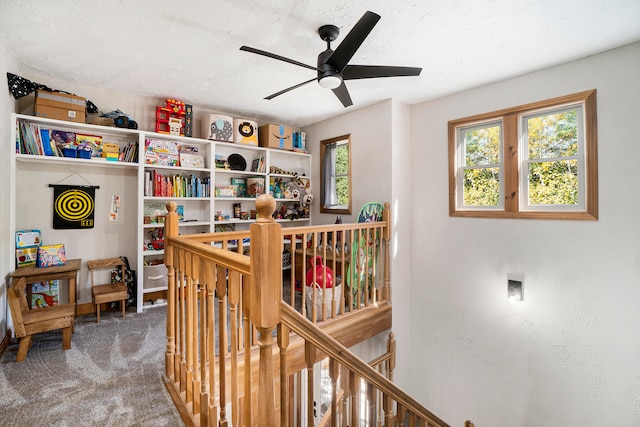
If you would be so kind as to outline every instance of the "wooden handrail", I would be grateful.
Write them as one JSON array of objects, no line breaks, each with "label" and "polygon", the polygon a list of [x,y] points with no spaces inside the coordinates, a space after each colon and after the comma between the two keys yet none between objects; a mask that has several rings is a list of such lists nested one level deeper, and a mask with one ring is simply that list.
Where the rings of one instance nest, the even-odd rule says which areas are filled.
[{"label": "wooden handrail", "polygon": [[[293,425],[291,418],[295,412],[300,426],[300,408],[306,411],[306,424],[314,422],[313,371],[323,354],[328,355],[331,386],[330,406],[327,421],[334,427],[338,419],[349,416],[352,420],[382,418],[385,424],[403,423],[407,413],[410,425],[448,426],[444,422],[392,383],[395,361],[395,341],[391,332],[386,353],[374,359],[372,367],[345,348],[361,341],[363,336],[355,337],[348,326],[365,322],[378,333],[391,328],[390,280],[389,270],[391,221],[388,202],[381,222],[326,225],[284,228],[271,218],[275,203],[271,196],[262,196],[255,202],[260,218],[245,231],[179,235],[175,202],[168,202],[165,223],[165,261],[168,271],[167,345],[165,359],[165,382],[186,424],[203,426],[256,425],[262,426]],[[321,287],[308,286],[307,265],[319,255],[342,286],[341,297],[335,286],[327,287],[327,271],[310,270],[310,279]],[[307,404],[294,400],[289,384],[299,380],[301,369],[307,372]],[[287,247],[293,257],[290,271],[291,289],[283,301],[283,251]],[[366,411],[359,415],[359,379],[366,381]],[[305,292],[310,289],[310,308],[306,311]],[[298,382],[296,394],[305,388]],[[286,247],[284,237],[290,235],[291,239]],[[250,256],[242,254],[250,247]]]},{"label": "wooden handrail", "polygon": [[282,321],[291,331],[296,333],[308,342],[339,362],[357,375],[365,379],[394,400],[402,403],[405,408],[434,425],[445,427],[449,425],[442,420],[405,392],[351,352],[297,312],[285,302],[281,304]]},{"label": "wooden handrail", "polygon": [[169,238],[172,246],[178,249],[182,249],[192,253],[196,253],[201,257],[211,261],[215,261],[217,264],[229,269],[248,275],[250,272],[249,257],[237,253],[196,242],[185,236],[174,236]]}]

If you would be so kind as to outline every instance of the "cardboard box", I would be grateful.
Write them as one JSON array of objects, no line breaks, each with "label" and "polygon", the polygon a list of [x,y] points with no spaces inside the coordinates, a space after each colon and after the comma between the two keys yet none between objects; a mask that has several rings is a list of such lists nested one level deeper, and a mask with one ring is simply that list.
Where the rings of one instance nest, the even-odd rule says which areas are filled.
[{"label": "cardboard box", "polygon": [[86,99],[78,96],[57,92],[51,92],[37,89],[36,93],[34,111],[35,116],[61,120],[73,121],[74,122],[85,123],[86,113]]},{"label": "cardboard box", "polygon": [[293,150],[293,137],[292,139],[293,132],[292,128],[288,126],[275,124],[267,124],[259,127],[259,144],[261,147],[265,147],[289,150]]}]

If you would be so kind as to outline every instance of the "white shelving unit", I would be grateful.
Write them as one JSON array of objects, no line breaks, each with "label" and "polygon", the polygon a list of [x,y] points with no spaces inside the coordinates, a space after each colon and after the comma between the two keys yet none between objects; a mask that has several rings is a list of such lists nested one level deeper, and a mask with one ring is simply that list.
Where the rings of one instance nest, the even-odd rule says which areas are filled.
[{"label": "white shelving unit", "polygon": [[[179,223],[180,233],[214,232],[218,225],[233,225],[237,230],[248,229],[253,219],[240,220],[233,219],[234,203],[240,203],[242,211],[248,213],[255,209],[255,197],[215,197],[215,186],[231,185],[231,178],[244,178],[259,177],[264,179],[264,192],[270,192],[270,182],[280,180],[287,183],[296,178],[286,173],[270,173],[271,165],[284,171],[297,173],[300,182],[310,186],[311,158],[309,154],[286,151],[149,132],[46,119],[32,116],[12,114],[12,141],[17,141],[18,134],[16,125],[22,121],[47,129],[103,136],[103,141],[115,143],[122,147],[132,143],[138,146],[138,163],[110,162],[100,159],[83,159],[18,153],[12,148],[10,195],[11,200],[10,235],[15,236],[17,218],[25,208],[52,209],[42,201],[36,200],[30,205],[22,192],[18,198],[17,193],[24,190],[17,182],[17,174],[24,175],[27,169],[47,170],[84,171],[112,176],[125,177],[127,191],[135,193],[135,238],[130,235],[117,236],[118,246],[124,247],[136,256],[130,260],[131,268],[137,271],[137,311],[142,311],[144,294],[164,290],[166,286],[157,286],[147,281],[144,265],[155,260],[164,258],[162,246],[154,245],[152,235],[165,231],[163,222],[145,223],[145,214],[155,209],[163,211],[169,200],[183,207],[184,220]],[[145,143],[147,139],[174,142],[183,146],[197,147],[204,160],[204,167],[157,166],[145,163]],[[152,194],[146,182],[154,172],[164,176],[196,176],[209,183],[209,194],[194,197],[181,197]],[[216,168],[216,158],[228,158],[232,155],[242,156],[246,164],[245,170]],[[277,219],[283,225],[301,225],[310,221],[309,217],[292,219]],[[300,202],[292,199],[276,198],[278,209],[284,204],[288,208]],[[254,160],[262,158],[264,171],[252,171]],[[101,257],[119,256],[110,248],[101,248]],[[14,251],[9,251],[12,257],[9,265],[15,265]],[[229,219],[216,221],[219,212]],[[12,240],[9,247],[14,248],[16,243]],[[32,228],[39,228],[40,224],[32,224]],[[96,222],[106,220],[96,217]]]}]

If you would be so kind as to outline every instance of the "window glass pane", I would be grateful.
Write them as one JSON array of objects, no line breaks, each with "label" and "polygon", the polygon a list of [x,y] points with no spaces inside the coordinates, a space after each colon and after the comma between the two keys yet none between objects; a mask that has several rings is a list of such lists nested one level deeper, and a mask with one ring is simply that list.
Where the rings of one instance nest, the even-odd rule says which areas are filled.
[{"label": "window glass pane", "polygon": [[465,160],[465,166],[471,166],[497,164],[499,161],[500,139],[500,126],[491,126],[478,129],[467,130],[464,134]]},{"label": "window glass pane", "polygon": [[348,177],[336,177],[336,182],[337,204],[340,205],[349,205],[349,192]]},{"label": "window glass pane", "polygon": [[348,170],[349,160],[348,156],[349,152],[349,148],[347,144],[339,144],[336,148],[336,156],[335,160],[336,164],[335,167],[335,171],[336,175],[348,175]]},{"label": "window glass pane", "polygon": [[577,205],[579,201],[578,174],[578,160],[572,159],[570,160],[548,162],[537,162],[529,164],[528,192],[530,205]]},{"label": "window glass pane", "polygon": [[578,141],[577,118],[576,110],[527,118],[528,140],[528,151],[530,159],[540,159],[573,156],[578,155]]},{"label": "window glass pane", "polygon": [[350,193],[351,189],[350,168],[350,135],[320,141],[320,151],[322,160],[321,167],[321,184],[320,188],[321,200],[320,212],[325,213],[351,213],[351,197]]},{"label": "window glass pane", "polygon": [[464,206],[499,206],[500,202],[500,171],[498,167],[492,168],[477,168],[464,170],[464,179],[463,200]]}]

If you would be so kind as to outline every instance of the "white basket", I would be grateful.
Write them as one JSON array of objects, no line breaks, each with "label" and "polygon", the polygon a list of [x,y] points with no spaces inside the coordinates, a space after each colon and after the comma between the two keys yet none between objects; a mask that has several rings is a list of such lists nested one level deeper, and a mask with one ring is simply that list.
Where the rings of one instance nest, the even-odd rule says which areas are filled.
[{"label": "white basket", "polygon": [[[334,297],[334,288],[329,288],[323,289],[320,285],[316,284],[315,295],[316,321],[322,320],[322,310],[323,292],[324,290],[325,314],[325,319],[331,318],[332,300]],[[305,298],[307,318],[312,319],[313,311],[313,287],[307,286],[305,290]],[[335,300],[336,314],[339,313],[342,289],[341,283],[335,287]]]}]

